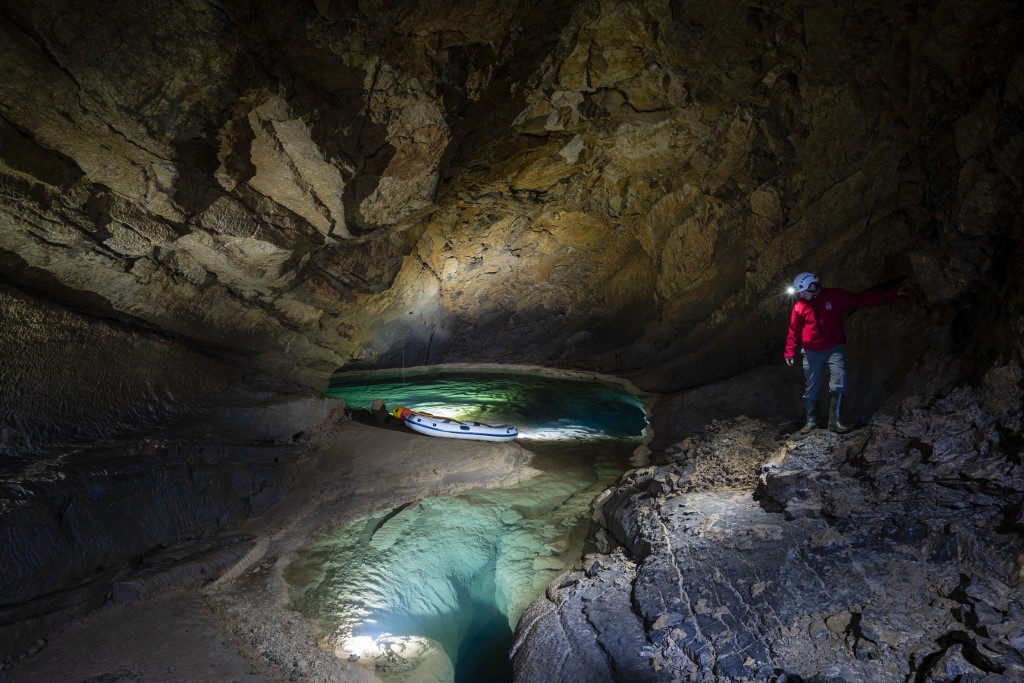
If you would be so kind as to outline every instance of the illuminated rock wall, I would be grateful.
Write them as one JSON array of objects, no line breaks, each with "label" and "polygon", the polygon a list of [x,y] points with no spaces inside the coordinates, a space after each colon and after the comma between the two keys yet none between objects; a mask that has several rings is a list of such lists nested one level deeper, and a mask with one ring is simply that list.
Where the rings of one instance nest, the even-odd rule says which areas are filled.
[{"label": "illuminated rock wall", "polygon": [[337,366],[466,361],[533,362],[627,372],[650,388],[672,389],[727,375],[777,353],[788,307],[779,290],[799,270],[814,269],[830,283],[857,290],[909,281],[933,307],[878,322],[921,335],[927,314],[947,320],[978,295],[993,295],[1020,234],[1021,115],[1024,71],[1018,48],[1019,8],[996,0],[971,6],[870,3],[850,10],[782,2],[759,8],[708,2],[467,3],[459,10],[425,0],[393,7],[365,1],[286,8],[271,3],[184,6],[154,1],[143,11],[14,2],[5,9],[3,56],[7,74],[0,88],[1,249],[8,283],[24,287],[37,268],[63,287],[71,306],[101,303],[110,315],[194,340],[245,351],[261,368],[317,386]]}]

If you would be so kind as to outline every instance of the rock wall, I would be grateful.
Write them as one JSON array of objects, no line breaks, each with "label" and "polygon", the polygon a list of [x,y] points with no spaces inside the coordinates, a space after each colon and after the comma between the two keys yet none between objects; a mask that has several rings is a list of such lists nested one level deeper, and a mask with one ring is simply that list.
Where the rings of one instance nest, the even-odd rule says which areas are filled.
[{"label": "rock wall", "polygon": [[87,316],[0,285],[0,355],[5,359],[0,368],[0,413],[4,420],[0,440],[0,608],[0,661],[23,654],[37,639],[111,600],[124,604],[171,586],[198,586],[213,579],[252,548],[252,538],[231,533],[240,523],[261,515],[282,499],[300,468],[309,436],[325,425],[342,420],[343,403],[246,369],[246,359],[192,347],[179,339],[113,319]]},{"label": "rock wall", "polygon": [[[1019,48],[1020,8],[1011,2],[861,3],[854,9],[784,1],[756,7],[703,1],[462,3],[458,8],[425,0],[394,7],[369,1],[284,8],[273,2],[184,5],[155,1],[141,9],[13,2],[5,4],[2,57],[8,74],[0,88],[1,249],[8,283],[28,287],[40,271],[76,307],[95,308],[191,341],[242,350],[270,372],[318,386],[333,368],[482,360],[572,366],[629,374],[650,389],[676,389],[722,377],[777,354],[789,303],[780,291],[797,270],[815,269],[830,283],[857,290],[906,282],[917,285],[933,323],[958,318],[977,297],[1003,296],[987,313],[1019,309],[1016,282],[1002,276],[1019,261],[1024,67]],[[884,330],[910,326],[900,314],[879,322]],[[956,344],[974,345],[966,323]]]},{"label": "rock wall", "polygon": [[85,316],[3,286],[0,290],[0,308],[5,322],[0,332],[0,352],[6,360],[0,372],[3,386],[17,390],[2,392],[0,410],[6,418],[0,444],[5,453],[23,455],[65,443],[92,443],[118,435],[146,431],[188,418],[201,419],[211,408],[240,399],[246,392],[258,393],[239,365],[183,345],[182,341],[93,316]]}]

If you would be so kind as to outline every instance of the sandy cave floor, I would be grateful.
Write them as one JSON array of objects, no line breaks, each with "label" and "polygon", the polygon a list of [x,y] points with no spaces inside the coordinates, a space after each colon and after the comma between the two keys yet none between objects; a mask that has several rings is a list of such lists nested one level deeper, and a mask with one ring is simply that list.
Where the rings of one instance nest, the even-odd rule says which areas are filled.
[{"label": "sandy cave floor", "polygon": [[516,444],[431,439],[400,430],[348,421],[315,435],[306,461],[289,496],[261,518],[241,530],[259,536],[258,548],[240,564],[246,568],[199,591],[174,590],[135,605],[121,606],[110,604],[51,637],[41,651],[0,673],[0,680],[29,683],[102,683],[202,681],[212,683],[236,681],[312,681],[367,682],[377,680],[367,663],[350,663],[321,650],[303,617],[287,608],[287,588],[281,575],[290,555],[318,533],[380,508],[392,507],[429,496],[449,495],[471,488],[508,485],[534,476],[529,452]]}]

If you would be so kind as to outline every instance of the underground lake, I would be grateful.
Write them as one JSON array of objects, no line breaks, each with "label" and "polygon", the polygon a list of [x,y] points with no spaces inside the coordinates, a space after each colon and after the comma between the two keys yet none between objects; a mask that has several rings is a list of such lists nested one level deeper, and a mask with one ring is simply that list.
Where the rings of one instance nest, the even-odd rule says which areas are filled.
[{"label": "underground lake", "polygon": [[[390,509],[382,509],[319,536],[298,553],[285,572],[293,608],[302,614],[337,655],[374,668],[377,676],[386,681],[512,681],[512,671],[508,656],[517,619],[558,575],[579,565],[594,531],[592,501],[630,466],[630,459],[646,433],[645,398],[618,383],[590,375],[549,374],[538,369],[516,370],[432,368],[396,372],[335,375],[327,394],[345,399],[353,409],[368,409],[375,400],[445,416],[517,425],[521,433],[516,442],[531,452],[536,476],[513,486],[474,489],[457,495],[410,501]],[[423,449],[445,448],[447,439],[423,436]]]}]

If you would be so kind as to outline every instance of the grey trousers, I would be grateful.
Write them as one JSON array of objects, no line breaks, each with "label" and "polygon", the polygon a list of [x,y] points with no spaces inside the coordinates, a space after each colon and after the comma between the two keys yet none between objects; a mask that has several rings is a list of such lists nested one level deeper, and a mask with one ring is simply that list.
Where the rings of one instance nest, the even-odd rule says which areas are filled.
[{"label": "grey trousers", "polygon": [[825,366],[827,364],[829,371],[829,389],[831,393],[844,394],[846,385],[845,350],[845,344],[841,344],[823,351],[802,350],[803,359],[802,364],[806,382],[804,399],[817,400],[820,396]]}]

